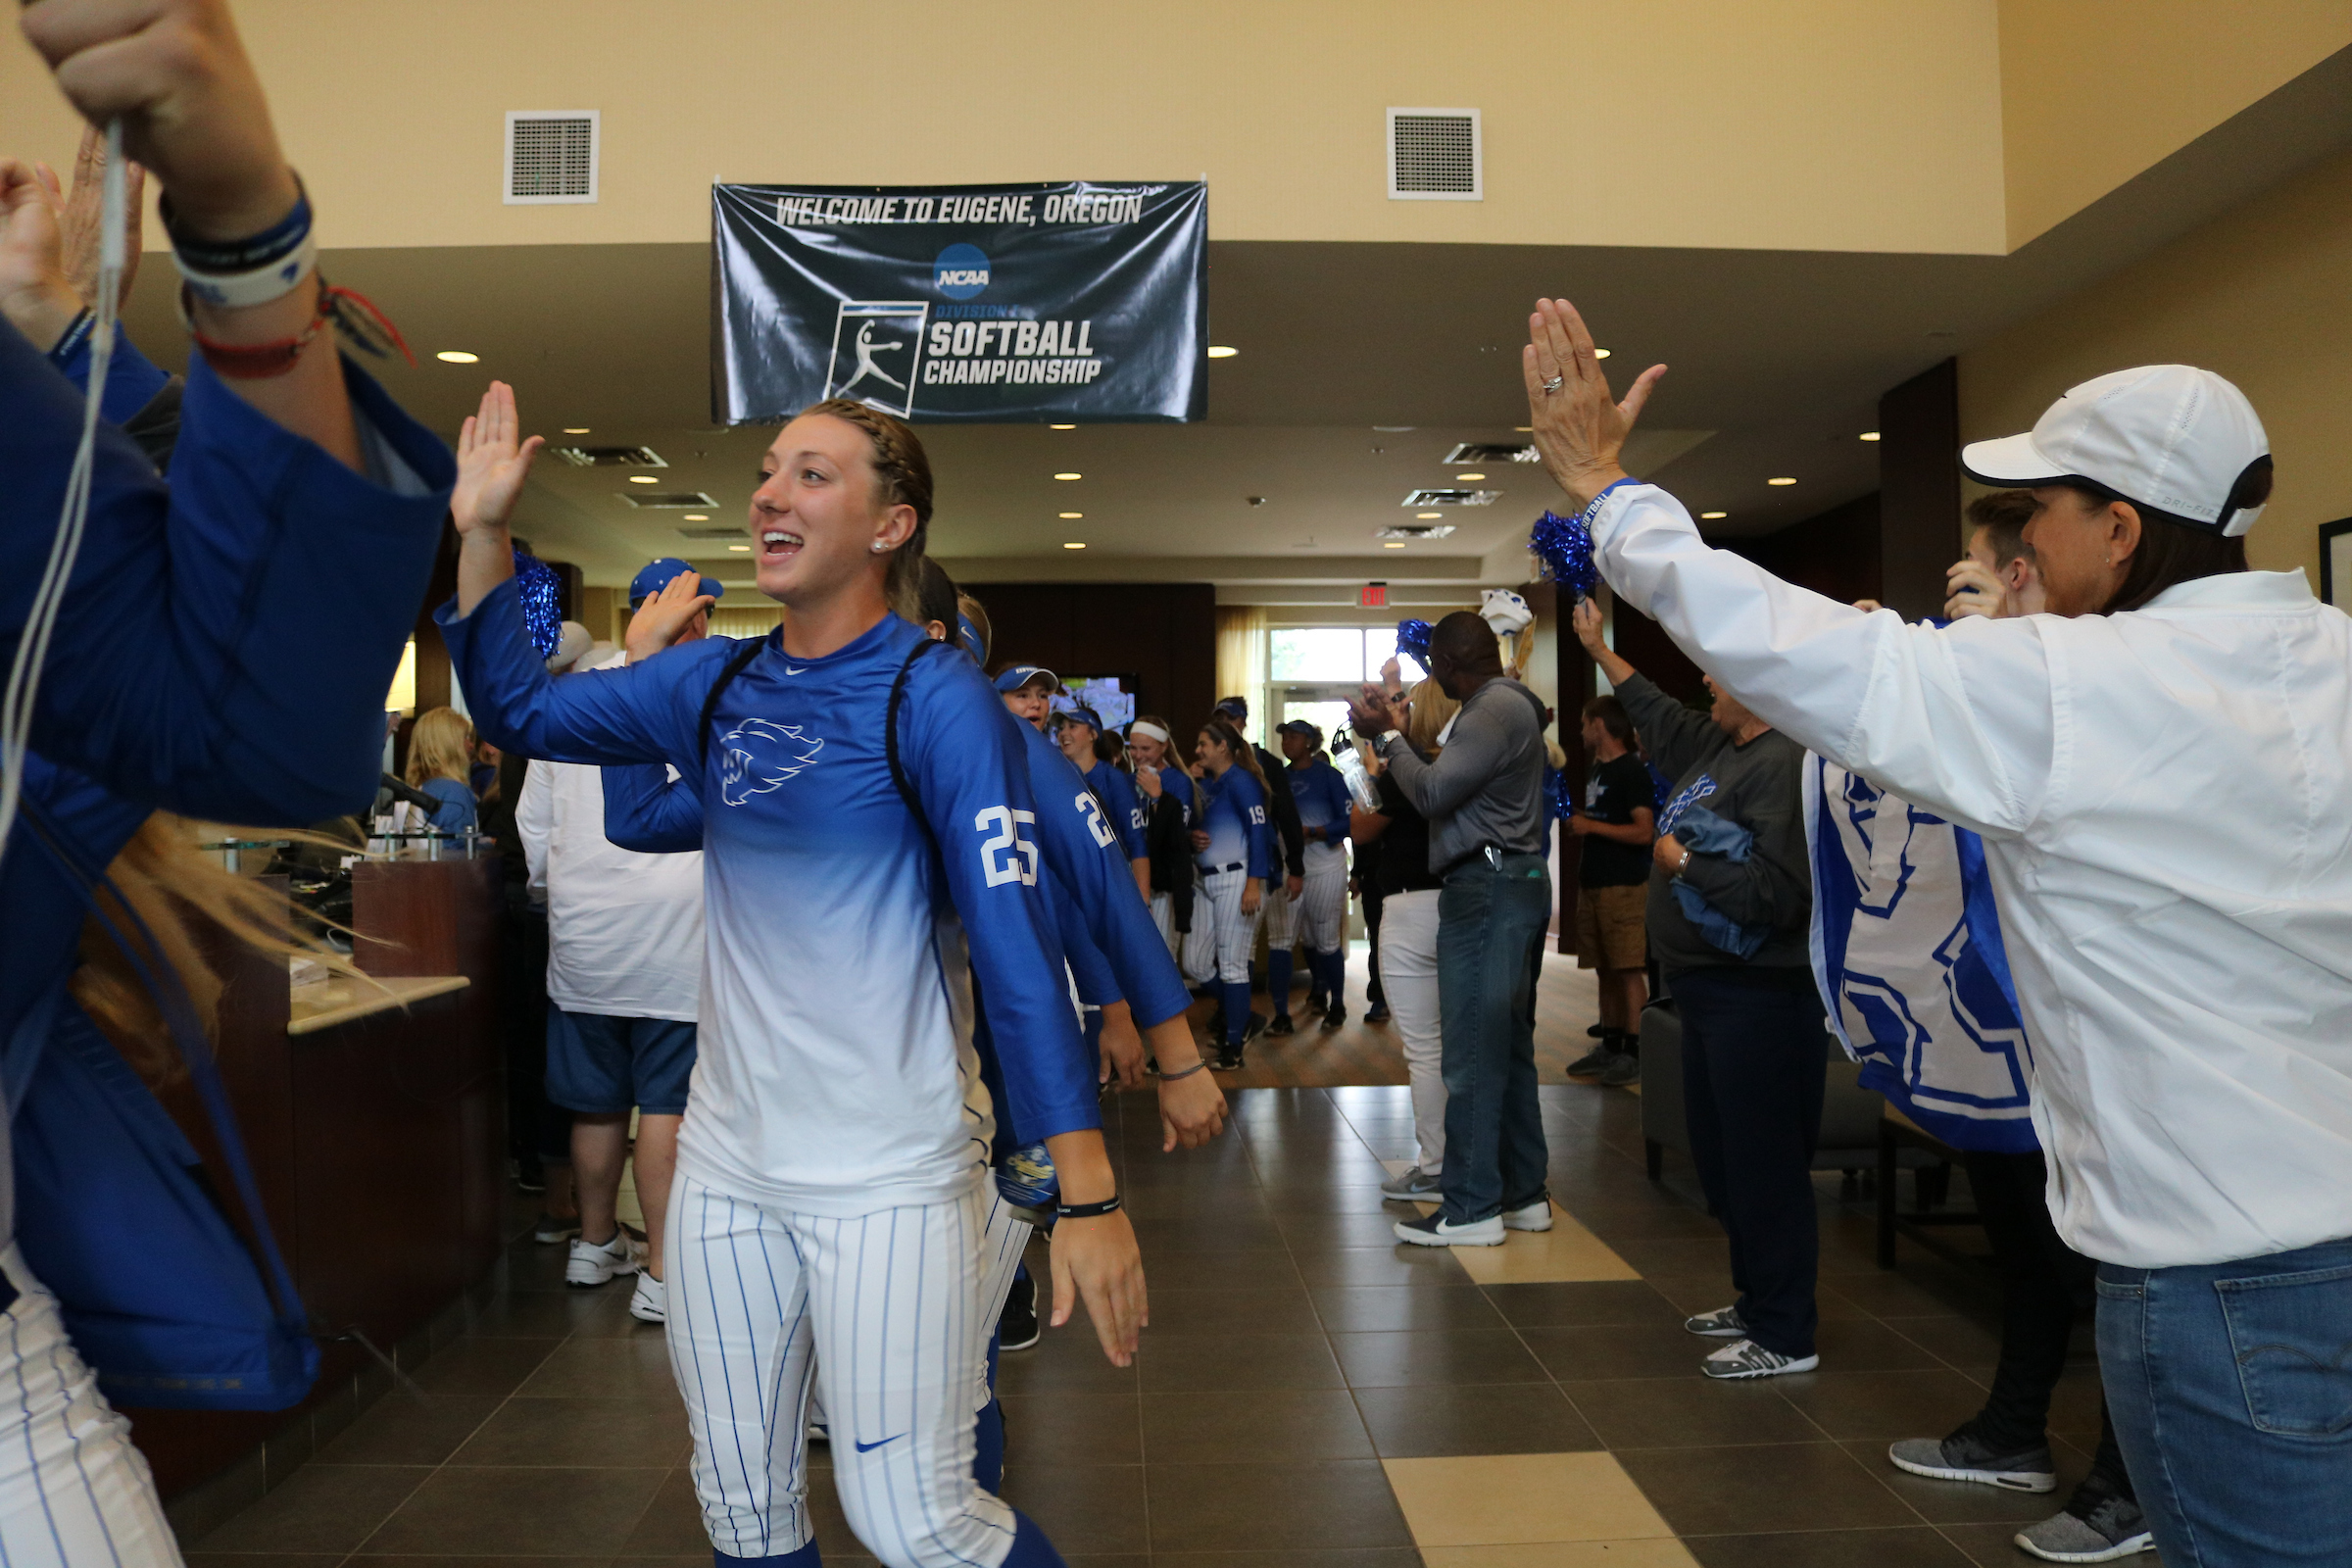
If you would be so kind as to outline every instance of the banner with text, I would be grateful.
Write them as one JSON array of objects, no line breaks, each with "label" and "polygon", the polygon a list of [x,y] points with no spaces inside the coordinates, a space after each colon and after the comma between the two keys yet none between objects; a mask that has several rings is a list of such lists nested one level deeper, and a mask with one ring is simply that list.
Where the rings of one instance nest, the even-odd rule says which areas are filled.
[{"label": "banner with text", "polygon": [[880,188],[714,184],[713,416],[726,424],[779,420],[825,397],[850,397],[916,422],[1188,421],[1205,417],[1205,184],[1200,183],[1071,184]]}]

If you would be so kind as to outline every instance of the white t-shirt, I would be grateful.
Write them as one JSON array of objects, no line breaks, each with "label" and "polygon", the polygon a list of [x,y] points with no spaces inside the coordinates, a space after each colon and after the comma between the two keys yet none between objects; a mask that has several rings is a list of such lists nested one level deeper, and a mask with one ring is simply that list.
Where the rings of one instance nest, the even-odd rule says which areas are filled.
[{"label": "white t-shirt", "polygon": [[[545,896],[550,919],[549,1000],[568,1012],[696,1021],[704,949],[704,871],[701,852],[648,856],[619,848],[605,838],[602,770],[596,766],[532,760],[516,811],[533,892]],[[619,667],[627,659],[617,653],[593,668]]]}]

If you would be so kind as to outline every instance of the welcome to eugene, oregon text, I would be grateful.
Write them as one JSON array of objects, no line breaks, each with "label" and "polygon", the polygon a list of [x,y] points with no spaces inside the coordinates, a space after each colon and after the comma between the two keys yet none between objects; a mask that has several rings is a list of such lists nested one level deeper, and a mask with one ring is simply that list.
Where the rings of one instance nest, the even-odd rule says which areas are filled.
[{"label": "welcome to eugene, oregon text", "polygon": [[945,196],[941,197],[787,195],[777,200],[777,221],[787,227],[816,227],[852,224],[952,223],[966,224],[1032,225],[1042,222],[1092,225],[1140,221],[1147,191],[1128,192],[1090,192],[1040,196],[1036,193]]}]

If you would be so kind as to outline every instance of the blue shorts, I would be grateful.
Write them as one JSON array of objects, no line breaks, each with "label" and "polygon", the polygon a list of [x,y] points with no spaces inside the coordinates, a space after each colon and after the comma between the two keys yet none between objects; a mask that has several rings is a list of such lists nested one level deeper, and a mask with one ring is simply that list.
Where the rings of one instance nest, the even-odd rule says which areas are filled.
[{"label": "blue shorts", "polygon": [[593,1114],[624,1114],[633,1107],[647,1114],[682,1115],[696,1054],[697,1024],[663,1019],[573,1013],[551,1004],[548,1011],[546,1096],[552,1103],[571,1111]]}]

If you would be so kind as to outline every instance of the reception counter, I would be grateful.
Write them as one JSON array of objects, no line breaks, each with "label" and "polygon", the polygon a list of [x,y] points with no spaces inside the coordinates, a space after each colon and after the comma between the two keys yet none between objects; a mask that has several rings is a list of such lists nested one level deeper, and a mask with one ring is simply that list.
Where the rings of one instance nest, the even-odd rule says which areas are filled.
[{"label": "reception counter", "polygon": [[[371,978],[290,986],[287,965],[219,938],[211,948],[227,984],[221,1005],[220,1061],[271,1224],[318,1334],[350,1337],[323,1345],[322,1374],[308,1402],[292,1411],[259,1414],[130,1410],[134,1434],[182,1531],[198,1527],[186,1504],[208,1515],[250,1501],[328,1440],[390,1382],[356,1335],[407,1362],[426,1352],[428,1331],[495,1268],[503,1245],[504,1090],[497,1005],[499,863],[488,858],[368,862],[354,866],[355,961]],[[164,1098],[209,1157],[213,1149],[184,1084]]]}]

